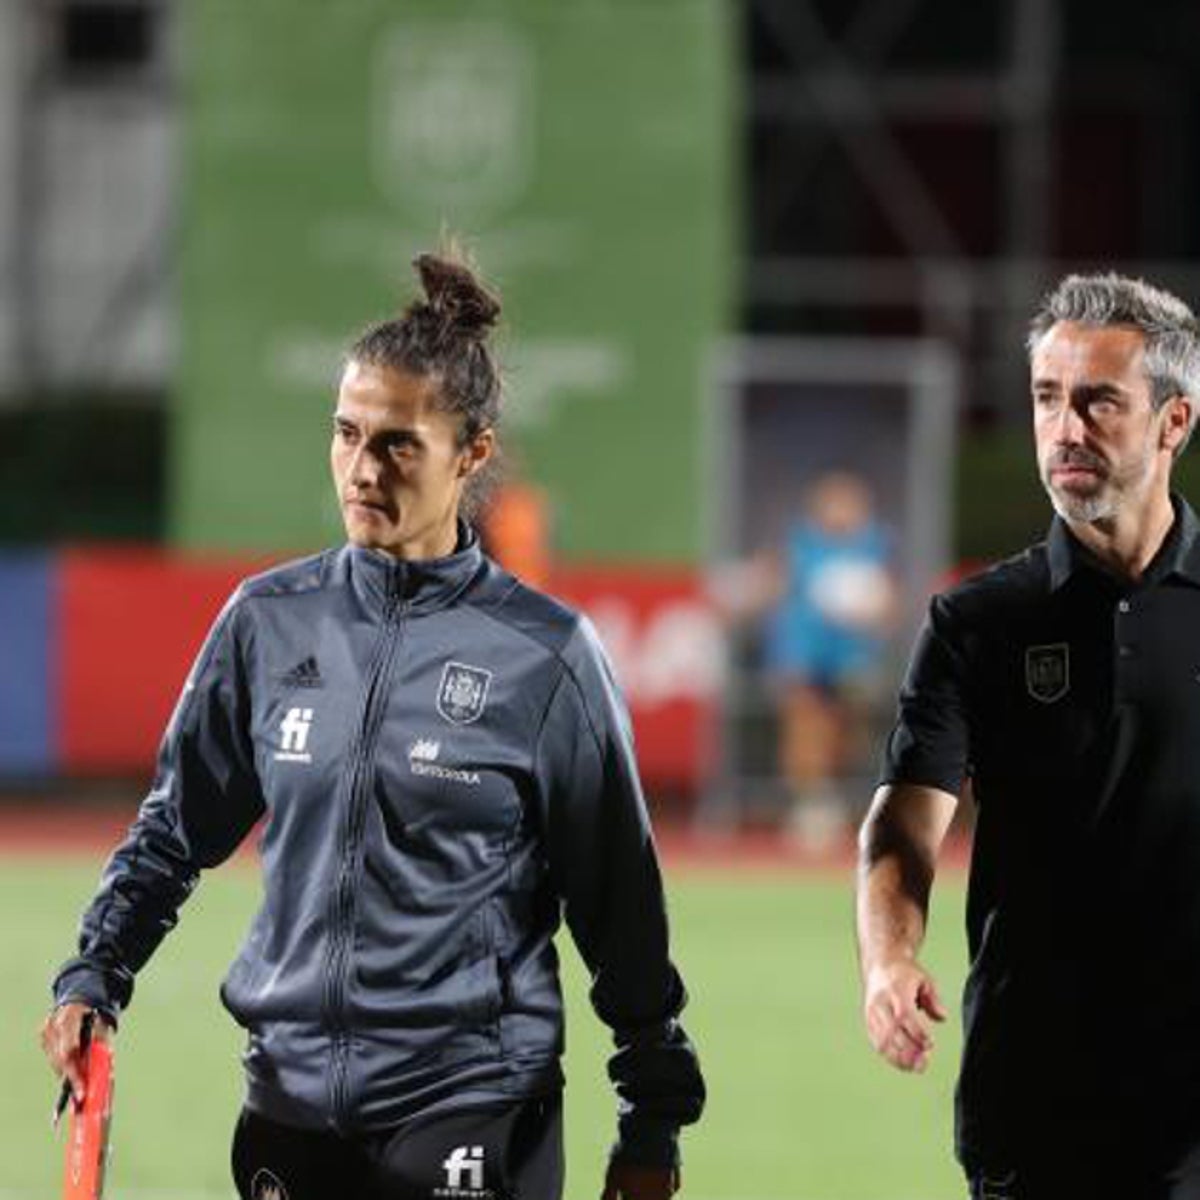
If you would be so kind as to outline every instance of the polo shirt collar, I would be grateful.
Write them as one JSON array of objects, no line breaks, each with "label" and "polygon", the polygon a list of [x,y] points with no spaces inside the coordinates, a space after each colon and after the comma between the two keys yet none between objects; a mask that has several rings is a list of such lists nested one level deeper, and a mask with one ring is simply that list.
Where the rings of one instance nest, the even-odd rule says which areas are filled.
[{"label": "polo shirt collar", "polygon": [[[1176,492],[1171,497],[1175,519],[1162,545],[1143,576],[1146,583],[1157,583],[1173,574],[1179,574],[1200,586],[1200,521],[1188,503]],[[1057,590],[1076,572],[1084,568],[1108,573],[1092,553],[1076,539],[1063,519],[1056,515],[1051,525],[1047,540],[1047,549],[1051,591]]]}]

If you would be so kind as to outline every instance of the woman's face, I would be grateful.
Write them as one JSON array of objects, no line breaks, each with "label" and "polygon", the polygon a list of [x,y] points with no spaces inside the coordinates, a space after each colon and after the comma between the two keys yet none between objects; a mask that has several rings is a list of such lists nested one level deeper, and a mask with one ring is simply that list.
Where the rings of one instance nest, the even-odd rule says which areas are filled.
[{"label": "woman's face", "polygon": [[494,444],[491,430],[482,432],[469,445],[459,445],[459,418],[437,406],[439,382],[435,376],[415,375],[395,368],[350,362],[342,375],[333,422],[331,468],[349,542],[384,551],[402,559],[437,558],[454,551],[458,511],[465,482],[490,458]]}]

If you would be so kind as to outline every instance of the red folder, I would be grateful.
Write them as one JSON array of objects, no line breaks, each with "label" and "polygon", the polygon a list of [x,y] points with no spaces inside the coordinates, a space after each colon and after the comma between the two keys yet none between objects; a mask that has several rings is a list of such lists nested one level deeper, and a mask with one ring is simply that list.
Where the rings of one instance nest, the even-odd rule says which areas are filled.
[{"label": "red folder", "polygon": [[113,1058],[111,1045],[108,1041],[97,1038],[90,1041],[86,1051],[86,1092],[81,1104],[71,1103],[64,1171],[63,1200],[102,1200],[107,1159],[113,1095]]}]

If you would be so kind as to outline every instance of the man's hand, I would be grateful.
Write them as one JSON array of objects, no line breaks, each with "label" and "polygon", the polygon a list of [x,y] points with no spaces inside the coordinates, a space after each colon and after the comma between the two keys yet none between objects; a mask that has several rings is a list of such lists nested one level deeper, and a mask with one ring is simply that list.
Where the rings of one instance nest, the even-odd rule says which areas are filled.
[{"label": "man's hand", "polygon": [[667,1200],[679,1190],[681,1180],[678,1168],[654,1168],[615,1163],[610,1163],[601,1200]]},{"label": "man's hand", "polygon": [[874,1049],[900,1070],[921,1072],[926,1069],[934,1044],[926,1017],[938,1022],[945,1021],[947,1013],[938,996],[933,979],[913,960],[901,960],[869,969],[866,979],[864,1007],[865,1021],[869,1039]]},{"label": "man's hand", "polygon": [[[69,1001],[54,1009],[44,1021],[40,1031],[41,1046],[55,1073],[69,1082],[76,1103],[82,1103],[85,1091],[85,1079],[83,1071],[84,1053],[82,1034],[85,1016],[95,1011],[88,1003]],[[91,1038],[105,1041],[111,1034],[111,1026],[98,1014],[92,1024]]]}]

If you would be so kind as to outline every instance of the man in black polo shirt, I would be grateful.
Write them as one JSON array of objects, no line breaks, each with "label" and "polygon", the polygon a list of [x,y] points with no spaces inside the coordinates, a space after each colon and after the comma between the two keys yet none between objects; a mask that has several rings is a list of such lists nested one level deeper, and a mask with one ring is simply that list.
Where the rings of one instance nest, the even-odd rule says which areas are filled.
[{"label": "man in black polo shirt", "polygon": [[1200,1197],[1200,522],[1170,487],[1171,465],[1190,435],[1200,399],[1200,340],[1196,320],[1183,302],[1140,281],[1105,275],[1067,278],[1047,297],[1032,324],[1029,342],[1035,440],[1040,474],[1057,514],[1046,541],[933,599],[901,693],[898,720],[888,743],[883,778],[861,832],[858,925],[867,1031],[874,1048],[900,1070],[923,1070],[933,1047],[928,1022],[946,1017],[934,983],[918,961],[937,851],[968,778],[978,811],[967,913],[970,971],[964,997],[965,1043],[956,1103],[956,1147],[976,1200],[1193,1200]]}]

